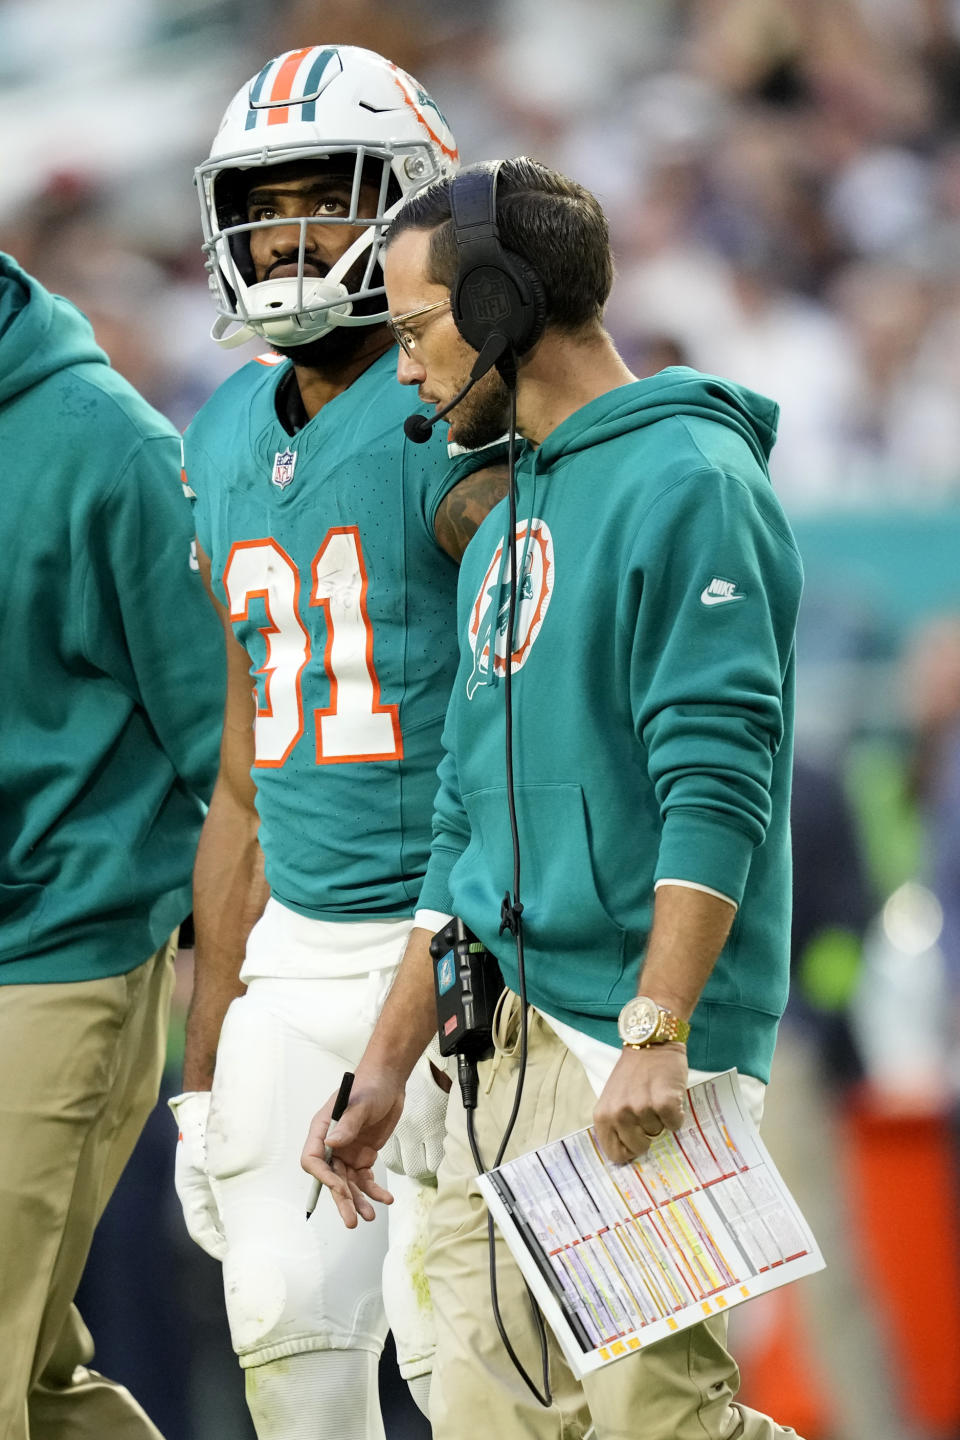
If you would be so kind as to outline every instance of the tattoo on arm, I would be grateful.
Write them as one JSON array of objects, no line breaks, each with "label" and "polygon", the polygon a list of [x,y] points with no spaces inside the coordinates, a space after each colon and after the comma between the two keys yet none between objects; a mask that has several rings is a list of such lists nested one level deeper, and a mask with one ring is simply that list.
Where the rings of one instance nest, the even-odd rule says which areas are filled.
[{"label": "tattoo on arm", "polygon": [[435,522],[435,533],[441,548],[456,561],[460,561],[468,543],[489,511],[506,495],[508,477],[506,465],[488,467],[474,472],[458,484],[445,496],[438,509]]}]

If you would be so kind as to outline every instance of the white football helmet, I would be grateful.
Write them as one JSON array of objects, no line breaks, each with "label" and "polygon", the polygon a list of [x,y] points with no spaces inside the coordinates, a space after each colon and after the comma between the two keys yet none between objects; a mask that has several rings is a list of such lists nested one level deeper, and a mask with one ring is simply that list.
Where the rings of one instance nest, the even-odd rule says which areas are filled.
[{"label": "white football helmet", "polygon": [[[206,263],[218,316],[211,335],[222,346],[233,347],[258,335],[271,344],[288,347],[317,340],[337,325],[368,325],[388,318],[379,260],[385,228],[404,199],[438,178],[454,175],[460,162],[457,147],[446,121],[432,99],[410,75],[371,50],[347,46],[309,46],[274,58],[236,94],[225,114],[208,159],[194,171],[201,207]],[[250,172],[298,161],[341,158],[353,175],[349,215],[252,222],[247,219],[246,195],[255,177]],[[253,229],[289,223],[298,248],[297,275],[257,282],[250,257],[249,234]],[[322,279],[303,275],[307,227],[321,224],[365,226],[364,232]],[[359,216],[361,178],[376,178],[379,165],[379,195],[376,216]],[[359,288],[349,291],[342,281],[360,256],[367,257]]]}]

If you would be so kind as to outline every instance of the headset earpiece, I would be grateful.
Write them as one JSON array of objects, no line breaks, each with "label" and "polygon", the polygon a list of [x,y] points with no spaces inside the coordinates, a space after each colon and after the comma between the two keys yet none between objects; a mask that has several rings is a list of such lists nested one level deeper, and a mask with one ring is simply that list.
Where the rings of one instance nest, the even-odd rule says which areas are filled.
[{"label": "headset earpiece", "polygon": [[535,344],[545,328],[547,304],[543,282],[534,267],[524,258],[502,247],[496,219],[496,189],[500,164],[488,168],[468,170],[452,179],[450,197],[455,239],[460,259],[451,295],[452,315],[462,337],[479,352],[493,335],[503,335],[514,355],[521,356]]}]

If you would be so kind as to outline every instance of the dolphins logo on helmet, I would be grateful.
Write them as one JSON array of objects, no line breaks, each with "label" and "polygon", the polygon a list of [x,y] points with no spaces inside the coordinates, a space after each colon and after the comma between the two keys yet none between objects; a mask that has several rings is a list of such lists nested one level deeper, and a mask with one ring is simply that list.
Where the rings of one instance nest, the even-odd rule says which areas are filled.
[{"label": "dolphins logo on helmet", "polygon": [[[284,53],[268,62],[236,95],[226,110],[209,156],[195,171],[211,290],[218,313],[211,335],[220,346],[235,347],[258,335],[271,344],[288,347],[319,339],[337,325],[372,325],[388,318],[380,262],[384,233],[402,201],[436,179],[453,175],[460,164],[456,144],[442,112],[414,78],[376,53],[358,47],[317,45]],[[335,217],[306,216],[282,221],[291,227],[291,251],[297,246],[297,275],[257,281],[250,253],[250,231],[270,222],[248,221],[245,196],[259,173],[279,165],[311,160],[339,162],[352,180],[349,214]],[[307,228],[316,224],[362,226],[364,231],[322,278],[303,273]],[[376,215],[358,215],[361,178],[378,184]],[[357,283],[355,267],[362,258],[362,278]],[[354,270],[353,290],[344,282]]]}]

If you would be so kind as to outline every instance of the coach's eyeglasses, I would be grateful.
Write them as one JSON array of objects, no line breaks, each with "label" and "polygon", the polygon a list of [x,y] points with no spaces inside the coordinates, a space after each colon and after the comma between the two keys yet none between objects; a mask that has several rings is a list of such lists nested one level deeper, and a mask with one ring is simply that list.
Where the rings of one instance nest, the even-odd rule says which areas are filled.
[{"label": "coach's eyeglasses", "polygon": [[409,357],[413,356],[417,342],[417,334],[409,329],[409,322],[437,311],[442,308],[450,305],[450,299],[447,298],[418,308],[387,321],[388,326],[398,344]]}]

